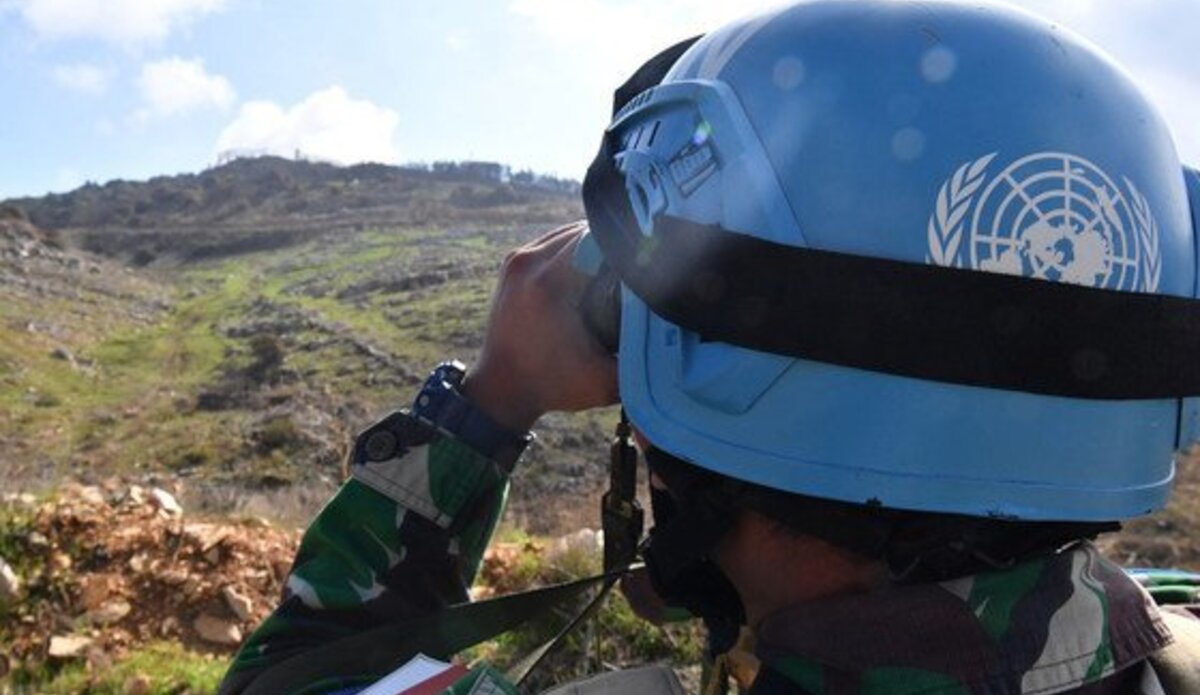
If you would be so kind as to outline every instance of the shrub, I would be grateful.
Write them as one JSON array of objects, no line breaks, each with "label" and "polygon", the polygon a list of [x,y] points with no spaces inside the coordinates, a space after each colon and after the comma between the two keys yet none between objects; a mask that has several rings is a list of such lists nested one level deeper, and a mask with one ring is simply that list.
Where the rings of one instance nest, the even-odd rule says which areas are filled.
[{"label": "shrub", "polygon": [[264,333],[255,335],[250,341],[249,345],[252,359],[245,372],[248,379],[252,382],[260,384],[274,383],[279,377],[279,372],[285,357],[285,348],[277,335]]},{"label": "shrub", "polygon": [[303,437],[289,416],[279,416],[266,420],[263,424],[254,434],[260,453],[269,453],[279,450],[291,450],[303,446],[304,442]]}]

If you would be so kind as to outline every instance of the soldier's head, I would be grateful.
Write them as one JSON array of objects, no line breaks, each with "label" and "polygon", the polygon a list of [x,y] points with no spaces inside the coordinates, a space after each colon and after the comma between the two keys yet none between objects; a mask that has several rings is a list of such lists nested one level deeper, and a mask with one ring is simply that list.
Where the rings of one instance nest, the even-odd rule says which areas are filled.
[{"label": "soldier's head", "polygon": [[[1186,186],[1200,204],[1200,183],[1186,175],[1163,121],[1126,73],[1094,47],[1061,27],[1014,10],[976,3],[815,0],[750,17],[662,53],[618,92],[618,107],[584,188],[591,230],[624,283],[619,355],[621,400],[633,422],[653,445],[651,460],[681,501],[700,499],[715,510],[753,508],[841,547],[881,558],[896,577],[940,577],[1049,548],[1164,506],[1173,474],[1172,452],[1190,438],[1200,377],[1184,358],[1197,336],[1195,222]],[[655,545],[684,544],[693,555],[713,539],[681,532]],[[732,487],[739,502],[730,506],[704,491]],[[718,539],[730,527],[712,523]]]}]

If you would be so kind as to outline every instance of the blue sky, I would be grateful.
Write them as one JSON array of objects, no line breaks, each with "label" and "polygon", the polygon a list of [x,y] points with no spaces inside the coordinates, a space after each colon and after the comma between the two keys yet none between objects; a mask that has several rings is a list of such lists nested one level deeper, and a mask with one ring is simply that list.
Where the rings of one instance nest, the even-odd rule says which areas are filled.
[{"label": "blue sky", "polygon": [[[489,159],[569,177],[581,177],[604,125],[612,89],[647,55],[672,41],[708,29],[745,12],[774,4],[771,0],[442,0],[0,0],[0,198],[72,189],[88,180],[132,179],[204,169],[227,149],[306,154],[331,160],[404,162],[443,159]],[[1200,3],[1193,0],[1022,0],[1015,3],[1044,14],[1090,38],[1124,63],[1168,117],[1184,160],[1200,165],[1200,63],[1193,48],[1200,33]]]}]

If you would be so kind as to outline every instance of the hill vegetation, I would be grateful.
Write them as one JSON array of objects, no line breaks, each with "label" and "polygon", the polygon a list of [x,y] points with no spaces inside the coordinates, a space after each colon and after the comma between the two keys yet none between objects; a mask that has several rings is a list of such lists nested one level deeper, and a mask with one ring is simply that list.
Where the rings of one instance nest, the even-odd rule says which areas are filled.
[{"label": "hill vegetation", "polygon": [[[353,432],[405,402],[435,363],[450,356],[470,361],[477,352],[495,273],[506,250],[564,221],[582,216],[576,184],[478,163],[401,168],[378,165],[347,167],[267,157],[231,163],[199,174],[85,186],[71,193],[8,202],[14,237],[0,254],[0,317],[8,329],[0,340],[0,431],[12,490],[71,478],[93,483],[113,475],[186,479],[183,496],[191,507],[219,512],[247,510],[297,522],[307,518],[336,485]],[[549,417],[518,478],[511,512],[535,531],[551,531],[585,520],[574,503],[552,508],[531,502],[547,492],[591,494],[603,481],[608,415]]]},{"label": "hill vegetation", "polygon": [[341,167],[325,163],[261,157],[237,160],[200,173],[157,177],[143,183],[117,180],[101,185],[90,183],[72,192],[8,201],[22,209],[38,227],[64,231],[74,243],[88,251],[129,261],[134,265],[191,261],[287,247],[334,232],[350,233],[395,227],[437,227],[460,224],[498,226],[556,224],[563,205],[579,191],[577,182],[521,172],[513,174],[501,165],[481,162],[437,163],[430,167],[369,164]]}]

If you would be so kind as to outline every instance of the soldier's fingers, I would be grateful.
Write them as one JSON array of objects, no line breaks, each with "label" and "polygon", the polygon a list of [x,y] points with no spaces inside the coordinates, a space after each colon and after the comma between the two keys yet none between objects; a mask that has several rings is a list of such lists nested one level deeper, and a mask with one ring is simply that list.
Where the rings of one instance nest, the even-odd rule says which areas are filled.
[{"label": "soldier's fingers", "polygon": [[582,229],[586,228],[586,221],[576,221],[553,230],[523,247],[521,251],[540,255],[555,253],[559,247],[581,233]]},{"label": "soldier's fingers", "polygon": [[[553,246],[553,256],[548,258],[545,268],[547,283],[561,293],[563,300],[575,303],[590,279],[590,277],[576,270],[573,265],[574,255],[581,237],[577,235],[557,243]],[[551,247],[546,247],[545,252],[551,252]]]}]

